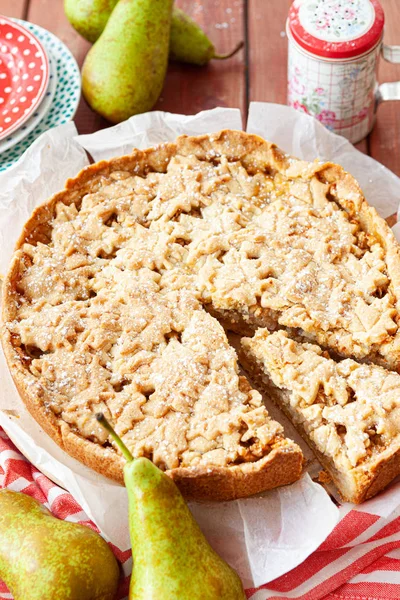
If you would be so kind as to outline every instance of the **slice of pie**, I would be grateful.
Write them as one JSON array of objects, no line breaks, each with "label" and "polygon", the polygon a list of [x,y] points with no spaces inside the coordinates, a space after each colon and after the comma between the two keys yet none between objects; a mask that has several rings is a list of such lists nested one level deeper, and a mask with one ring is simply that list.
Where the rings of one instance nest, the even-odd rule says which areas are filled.
[{"label": "slice of pie", "polygon": [[285,412],[314,451],[322,464],[332,477],[344,500],[359,503],[377,493],[400,473],[400,375],[377,365],[361,364],[351,359],[336,361],[316,345],[294,341],[282,330],[270,334],[268,330],[260,328],[252,338],[242,338],[243,360],[247,368],[269,395]]},{"label": "slice of pie", "polygon": [[176,142],[91,165],[66,184],[66,189],[35,210],[23,230],[4,286],[3,329],[2,342],[13,377],[30,411],[50,435],[73,455],[107,475],[122,479],[122,459],[91,418],[94,411],[104,409],[135,456],[146,455],[177,479],[192,495],[227,498],[250,494],[272,486],[293,481],[301,472],[301,454],[297,446],[284,438],[279,426],[270,420],[258,396],[237,373],[236,359],[215,317],[227,328],[245,332],[261,326],[284,329],[295,339],[313,341],[339,355],[379,363],[396,370],[400,364],[398,322],[400,268],[399,249],[388,226],[366,202],[355,180],[336,164],[295,160],[257,136],[235,131],[223,131],[218,134],[178,138]]}]

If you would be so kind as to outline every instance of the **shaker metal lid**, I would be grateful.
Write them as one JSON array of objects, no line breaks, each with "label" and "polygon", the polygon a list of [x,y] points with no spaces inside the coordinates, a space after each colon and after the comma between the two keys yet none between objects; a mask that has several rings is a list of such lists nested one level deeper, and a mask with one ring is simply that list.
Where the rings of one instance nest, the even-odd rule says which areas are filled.
[{"label": "shaker metal lid", "polygon": [[317,56],[333,59],[346,59],[363,54],[375,46],[381,38],[384,24],[384,12],[378,0],[294,0],[289,12],[288,27],[294,39],[302,48]]}]

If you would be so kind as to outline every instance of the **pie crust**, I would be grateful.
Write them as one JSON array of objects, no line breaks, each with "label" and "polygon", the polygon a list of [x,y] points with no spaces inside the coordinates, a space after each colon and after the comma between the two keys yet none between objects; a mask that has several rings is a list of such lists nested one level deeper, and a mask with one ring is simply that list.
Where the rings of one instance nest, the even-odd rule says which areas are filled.
[{"label": "pie crust", "polygon": [[66,189],[35,210],[23,230],[4,287],[2,340],[9,367],[23,399],[33,416],[68,453],[104,474],[121,481],[123,460],[92,417],[100,409],[107,415],[135,456],[148,456],[173,477],[188,496],[223,499],[246,496],[299,478],[303,457],[297,445],[284,437],[281,426],[269,417],[259,395],[238,372],[237,359],[220,324],[243,333],[262,327],[285,330],[295,339],[313,341],[338,355],[381,364],[395,370],[399,365],[398,305],[400,274],[399,249],[388,226],[366,202],[356,181],[337,164],[296,160],[257,136],[235,131],[223,131],[217,134],[179,138],[175,142],[92,165],[66,183]]}]

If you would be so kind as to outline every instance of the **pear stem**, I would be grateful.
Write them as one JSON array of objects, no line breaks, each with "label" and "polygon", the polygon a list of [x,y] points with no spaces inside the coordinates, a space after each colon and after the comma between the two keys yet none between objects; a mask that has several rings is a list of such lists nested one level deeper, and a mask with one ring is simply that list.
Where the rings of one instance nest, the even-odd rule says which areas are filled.
[{"label": "pear stem", "polygon": [[237,53],[244,45],[244,41],[243,40],[237,44],[233,50],[228,53],[224,54],[214,54],[213,59],[217,59],[222,60],[227,59],[231,57]]},{"label": "pear stem", "polygon": [[135,459],[119,436],[117,434],[111,425],[105,417],[103,413],[96,413],[96,419],[104,429],[108,432],[110,436],[115,442],[125,458],[129,463]]}]

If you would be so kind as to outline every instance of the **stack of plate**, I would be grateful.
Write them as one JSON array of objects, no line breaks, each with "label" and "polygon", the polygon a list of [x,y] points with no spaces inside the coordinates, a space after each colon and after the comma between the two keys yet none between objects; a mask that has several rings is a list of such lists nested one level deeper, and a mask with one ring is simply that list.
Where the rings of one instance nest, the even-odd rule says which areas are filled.
[{"label": "stack of plate", "polygon": [[14,164],[38,136],[48,129],[67,122],[74,117],[80,98],[81,81],[78,65],[68,48],[55,36],[43,28],[28,22],[0,16],[0,172]]}]

